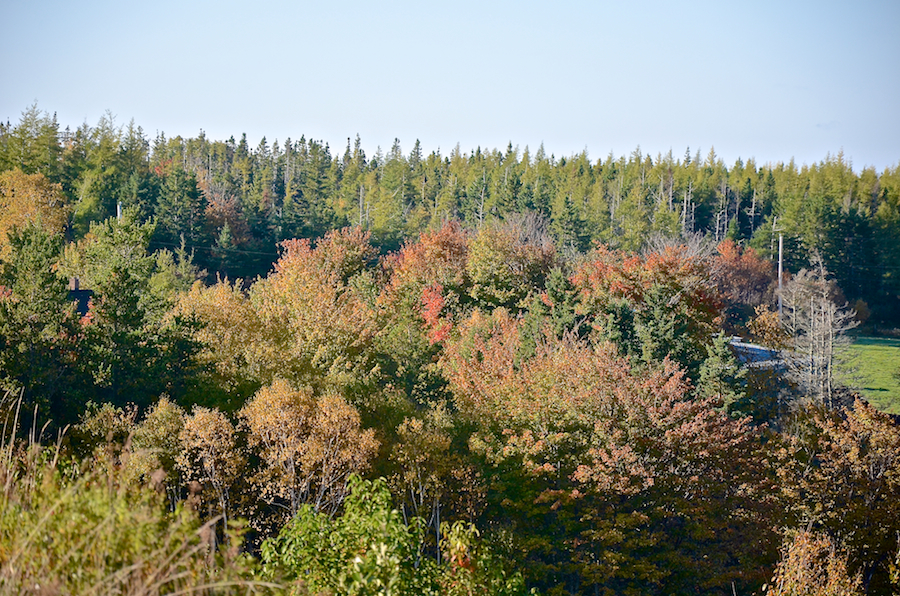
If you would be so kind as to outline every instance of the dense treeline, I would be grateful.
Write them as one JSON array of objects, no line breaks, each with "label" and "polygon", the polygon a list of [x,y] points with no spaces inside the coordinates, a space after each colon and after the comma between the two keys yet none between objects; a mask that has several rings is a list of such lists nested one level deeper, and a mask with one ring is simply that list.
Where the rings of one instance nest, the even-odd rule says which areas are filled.
[{"label": "dense treeline", "polygon": [[[896,172],[854,174],[840,158],[807,169],[743,166],[727,171],[717,160],[632,158],[598,163],[502,153],[403,155],[398,148],[367,160],[357,146],[335,160],[322,144],[306,141],[250,150],[243,144],[157,139],[152,149],[138,128],[117,129],[110,121],[61,135],[53,119],[33,109],[4,131],[0,241],[0,368],[7,424],[0,465],[0,589],[24,594],[40,583],[46,593],[279,592],[341,594],[523,594],[527,588],[550,594],[748,594],[767,588],[773,594],[886,594],[900,582],[895,504],[900,493],[900,428],[857,398],[837,377],[842,335],[856,323],[828,266],[841,263],[831,232],[853,217],[865,223],[873,258],[885,258],[893,245],[888,223],[897,213]],[[789,236],[808,267],[785,281],[782,317],[772,309],[777,281],[768,253],[773,222]],[[727,335],[735,329],[774,349],[742,366]],[[731,175],[752,170],[750,181],[774,180],[769,199],[751,182],[749,210]],[[837,192],[822,200],[811,237],[812,188]],[[66,283],[77,277],[91,297],[76,306]],[[887,295],[893,279],[886,267],[868,291]],[[805,199],[796,198],[786,180],[806,184]],[[858,199],[867,179],[872,181],[865,210]],[[842,172],[844,183],[826,186],[825,177]]]},{"label": "dense treeline", "polygon": [[247,279],[265,273],[277,256],[276,242],[297,237],[317,237],[332,229],[354,224],[368,230],[383,252],[398,249],[403,240],[453,219],[475,229],[486,222],[530,211],[548,217],[557,247],[584,252],[599,242],[628,251],[639,250],[654,232],[669,236],[701,232],[718,241],[727,238],[754,248],[769,259],[776,254],[778,233],[784,234],[786,268],[794,272],[807,265],[811,251],[817,251],[850,301],[865,300],[876,322],[896,322],[900,312],[900,165],[880,172],[868,167],[856,173],[841,152],[813,165],[744,163],[741,159],[729,167],[714,153],[646,156],[638,149],[629,155],[591,161],[586,153],[560,158],[510,145],[504,150],[426,152],[417,141],[407,155],[397,140],[389,150],[367,157],[357,138],[334,156],[329,145],[308,138],[269,143],[264,137],[255,148],[245,139],[212,140],[205,137],[167,139],[162,132],[151,141],[135,123],[120,128],[108,114],[96,126],[82,125],[73,132],[33,106],[24,112],[19,123],[0,126],[0,171],[20,168],[25,174],[42,173],[50,183],[59,184],[72,213],[72,232],[76,238],[88,232],[90,223],[115,215],[117,204],[138,209],[140,219],[157,217],[154,246],[177,247],[183,238],[201,268]]}]

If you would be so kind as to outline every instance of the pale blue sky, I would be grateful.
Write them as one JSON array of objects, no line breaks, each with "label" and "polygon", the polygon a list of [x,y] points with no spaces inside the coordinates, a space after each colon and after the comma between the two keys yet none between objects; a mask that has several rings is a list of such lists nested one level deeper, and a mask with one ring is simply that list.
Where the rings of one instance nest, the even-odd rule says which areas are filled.
[{"label": "pale blue sky", "polygon": [[826,1],[694,2],[480,1],[432,2],[178,1],[158,2],[6,0],[0,6],[0,118],[15,121],[34,100],[40,109],[57,113],[61,125],[95,124],[107,109],[124,125],[133,118],[151,138],[156,134],[196,136],[202,128],[214,140],[247,133],[250,144],[303,135],[329,142],[336,154],[358,133],[370,155],[378,144],[387,150],[396,136],[406,152],[420,138],[425,151],[505,147],[508,142],[565,156],[587,149],[592,159],[629,153],[639,145],[646,154],[714,149],[730,165],[736,158],[814,163],[842,149],[857,170],[868,164],[880,169],[900,163],[900,2],[893,0]]}]

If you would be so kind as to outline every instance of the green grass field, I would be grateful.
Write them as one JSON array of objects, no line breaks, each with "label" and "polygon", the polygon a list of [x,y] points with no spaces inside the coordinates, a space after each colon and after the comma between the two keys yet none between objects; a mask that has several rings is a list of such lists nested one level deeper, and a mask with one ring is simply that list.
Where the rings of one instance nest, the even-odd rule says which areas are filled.
[{"label": "green grass field", "polygon": [[850,365],[857,369],[855,374],[856,380],[851,384],[856,385],[870,403],[881,411],[900,414],[900,380],[896,376],[900,370],[900,339],[869,337],[862,336],[857,338],[850,349],[854,357]]}]

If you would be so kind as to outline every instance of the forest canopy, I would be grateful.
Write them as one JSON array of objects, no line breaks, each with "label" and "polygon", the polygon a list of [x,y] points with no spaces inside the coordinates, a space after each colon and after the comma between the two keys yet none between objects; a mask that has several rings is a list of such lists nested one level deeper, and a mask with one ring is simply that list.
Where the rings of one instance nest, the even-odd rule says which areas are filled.
[{"label": "forest canopy", "polygon": [[[782,234],[786,269],[795,272],[808,265],[811,252],[817,252],[851,303],[862,299],[871,310],[873,321],[896,322],[900,314],[898,270],[900,259],[900,160],[894,168],[857,170],[840,151],[817,163],[799,165],[794,162],[758,164],[752,159],[725,165],[711,147],[705,154],[687,149],[683,155],[644,155],[638,146],[631,154],[591,160],[586,151],[572,156],[548,156],[542,147],[464,150],[456,146],[448,155],[422,147],[418,140],[404,151],[399,140],[367,156],[358,137],[339,149],[313,139],[260,140],[254,147],[245,135],[224,139],[166,137],[162,131],[151,140],[135,122],[120,126],[109,112],[95,125],[84,124],[72,130],[34,105],[24,110],[19,123],[0,125],[0,170],[44,175],[46,188],[57,187],[71,216],[70,240],[88,233],[90,224],[116,214],[118,205],[136,208],[140,220],[156,219],[152,247],[176,249],[183,239],[201,269],[243,279],[265,274],[277,257],[277,243],[289,238],[322,236],[329,230],[355,224],[371,233],[373,243],[383,253],[398,249],[405,240],[454,219],[471,228],[531,212],[546,217],[553,240],[561,250],[584,251],[599,243],[627,251],[640,250],[653,235],[674,236],[698,233],[752,247],[772,261]],[[6,209],[0,230],[18,220],[27,192],[22,175],[8,174],[3,196],[17,207]]]},{"label": "forest canopy", "polygon": [[[630,155],[590,161],[586,153],[557,158],[537,148],[426,153],[419,144],[366,156],[357,137],[338,155],[316,140],[263,141],[147,138],[137,125],[118,126],[111,116],[72,131],[33,105],[17,124],[0,125],[0,413],[6,418],[0,460],[0,591],[62,593],[490,594],[886,594],[900,586],[897,503],[900,492],[900,429],[894,419],[868,405],[840,372],[850,331],[859,325],[897,326],[900,295],[900,167],[856,172],[840,152],[814,165],[724,163],[714,154]],[[786,271],[780,279],[775,263],[781,237]]]}]

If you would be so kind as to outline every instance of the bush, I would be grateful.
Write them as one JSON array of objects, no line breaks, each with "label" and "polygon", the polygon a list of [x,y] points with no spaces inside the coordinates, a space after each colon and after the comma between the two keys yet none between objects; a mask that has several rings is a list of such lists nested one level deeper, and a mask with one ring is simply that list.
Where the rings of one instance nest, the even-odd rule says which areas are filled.
[{"label": "bush", "polygon": [[94,461],[93,468],[64,457],[59,444],[51,448],[33,441],[26,443],[3,437],[0,459],[0,594],[85,594],[152,595],[168,593],[219,594],[258,592],[274,585],[254,581],[252,560],[238,552],[237,531],[227,552],[214,549],[214,520],[203,525],[192,511],[180,505],[173,513],[167,512],[165,495],[150,486],[130,482],[121,471],[125,466],[113,461]]}]

